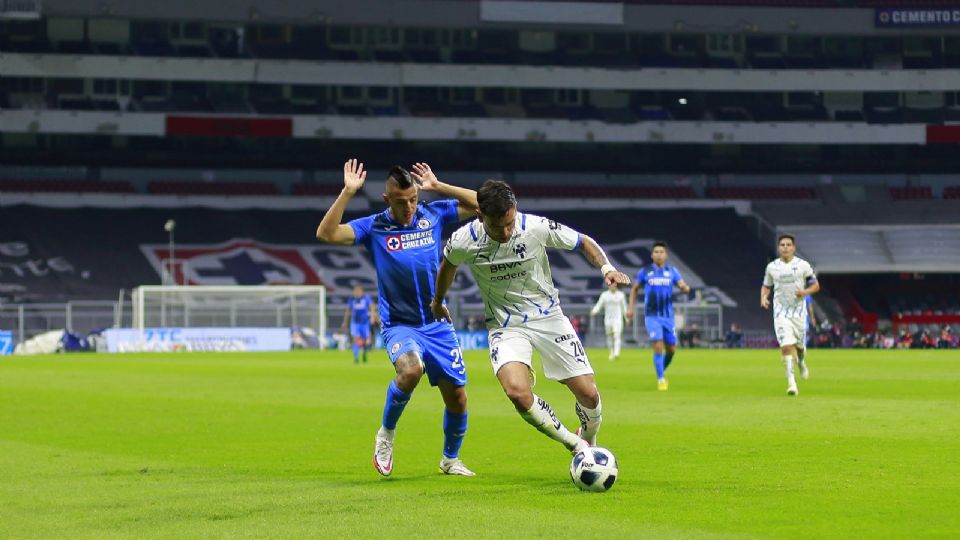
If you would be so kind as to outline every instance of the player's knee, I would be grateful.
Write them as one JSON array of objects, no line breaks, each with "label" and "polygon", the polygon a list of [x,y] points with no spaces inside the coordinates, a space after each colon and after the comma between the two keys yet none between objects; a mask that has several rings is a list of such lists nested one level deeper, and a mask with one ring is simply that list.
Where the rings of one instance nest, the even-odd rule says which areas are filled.
[{"label": "player's knee", "polygon": [[600,398],[599,393],[595,387],[591,388],[585,393],[577,397],[577,401],[582,405],[588,408],[593,409],[597,407],[600,402]]},{"label": "player's knee", "polygon": [[519,412],[524,412],[529,410],[533,405],[533,398],[532,393],[528,388],[516,387],[505,387],[504,390],[508,398]]},{"label": "player's knee", "polygon": [[407,353],[400,357],[396,362],[395,367],[397,374],[398,384],[402,386],[416,386],[423,374],[424,373],[422,363],[417,355],[413,353]]},{"label": "player's knee", "polygon": [[446,404],[448,409],[456,413],[461,414],[466,411],[467,403],[467,397],[466,393],[461,387],[460,391],[456,392]]}]

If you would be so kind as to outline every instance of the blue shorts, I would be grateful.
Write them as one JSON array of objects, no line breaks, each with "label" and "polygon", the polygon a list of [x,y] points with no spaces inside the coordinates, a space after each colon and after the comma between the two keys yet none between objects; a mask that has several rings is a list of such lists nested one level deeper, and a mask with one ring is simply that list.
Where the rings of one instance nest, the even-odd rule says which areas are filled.
[{"label": "blue shorts", "polygon": [[365,340],[369,340],[370,336],[370,327],[369,323],[364,324],[350,323],[350,334],[352,338],[357,338],[359,337]]},{"label": "blue shorts", "polygon": [[436,322],[421,327],[399,326],[382,329],[382,338],[391,362],[395,364],[398,358],[405,353],[412,351],[416,352],[422,360],[431,386],[436,386],[439,378],[444,378],[459,386],[464,386],[467,381],[464,361],[454,327],[449,322]]},{"label": "blue shorts", "polygon": [[675,345],[677,341],[674,328],[674,322],[673,318],[665,317],[645,317],[645,326],[649,342],[662,341],[668,345]]}]

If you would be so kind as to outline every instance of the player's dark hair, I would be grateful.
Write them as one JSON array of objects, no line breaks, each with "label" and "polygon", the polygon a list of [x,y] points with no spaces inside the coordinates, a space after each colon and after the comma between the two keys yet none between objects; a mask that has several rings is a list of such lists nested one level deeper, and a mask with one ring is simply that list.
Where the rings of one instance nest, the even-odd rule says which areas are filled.
[{"label": "player's dark hair", "polygon": [[516,198],[511,188],[506,182],[499,180],[486,180],[477,192],[477,196],[480,212],[485,215],[495,217],[499,217],[504,215],[512,208],[516,207]]},{"label": "player's dark hair", "polygon": [[653,243],[651,250],[660,247],[664,248],[664,250],[668,250],[668,246],[666,242],[661,240],[658,240]]},{"label": "player's dark hair", "polygon": [[407,189],[413,186],[413,181],[408,171],[401,166],[397,165],[390,169],[387,179],[388,182],[392,180],[396,182],[400,189]]},{"label": "player's dark hair", "polygon": [[778,236],[777,242],[778,246],[780,242],[784,239],[790,239],[793,244],[796,245],[796,241],[794,235],[787,233],[783,233]]}]

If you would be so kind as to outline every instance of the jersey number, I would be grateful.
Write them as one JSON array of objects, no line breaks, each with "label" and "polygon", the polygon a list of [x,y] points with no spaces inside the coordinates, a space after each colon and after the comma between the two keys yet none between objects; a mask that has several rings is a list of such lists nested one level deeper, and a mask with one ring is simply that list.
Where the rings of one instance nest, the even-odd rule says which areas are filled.
[{"label": "jersey number", "polygon": [[463,374],[465,370],[462,352],[459,348],[455,349],[451,349],[450,354],[453,358],[451,363],[451,367],[456,370],[461,374]]},{"label": "jersey number", "polygon": [[578,341],[572,341],[570,344],[572,348],[572,353],[575,358],[579,358],[585,356],[585,352],[583,348],[581,343],[577,340]]}]

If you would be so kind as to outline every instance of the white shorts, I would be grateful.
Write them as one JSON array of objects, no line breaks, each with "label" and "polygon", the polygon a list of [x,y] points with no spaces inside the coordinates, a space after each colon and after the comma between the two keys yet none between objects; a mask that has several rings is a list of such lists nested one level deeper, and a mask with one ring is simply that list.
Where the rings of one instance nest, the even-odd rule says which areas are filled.
[{"label": "white shorts", "polygon": [[612,335],[621,334],[623,329],[623,319],[619,319],[614,321],[609,322],[605,322],[605,333],[608,335]]},{"label": "white shorts", "polygon": [[790,346],[796,346],[800,348],[804,348],[806,335],[807,321],[805,317],[803,318],[774,318],[774,327],[778,342],[781,347]]},{"label": "white shorts", "polygon": [[528,322],[522,325],[489,330],[490,358],[495,375],[503,365],[512,362],[520,362],[532,369],[533,350],[540,353],[544,375],[549,379],[561,381],[580,375],[593,374],[594,372],[581,343],[568,319],[563,314]]}]

